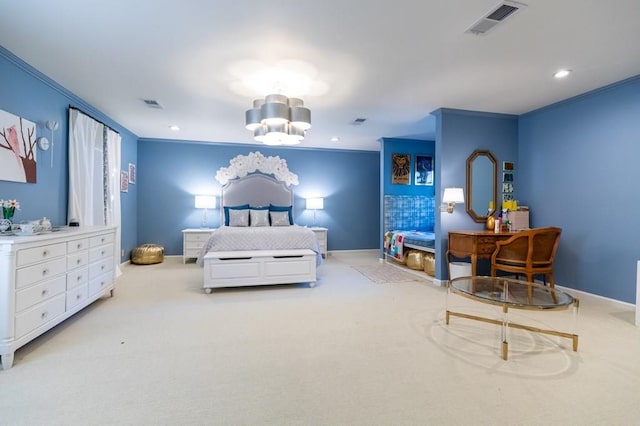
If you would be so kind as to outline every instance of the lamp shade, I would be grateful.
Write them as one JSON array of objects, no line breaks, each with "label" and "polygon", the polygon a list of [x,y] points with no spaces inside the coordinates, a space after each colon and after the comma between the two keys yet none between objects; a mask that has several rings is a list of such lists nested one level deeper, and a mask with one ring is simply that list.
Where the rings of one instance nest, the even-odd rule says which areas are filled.
[{"label": "lamp shade", "polygon": [[445,188],[443,196],[442,202],[447,203],[464,203],[464,197],[463,188],[455,187],[451,187],[449,188]]},{"label": "lamp shade", "polygon": [[212,209],[216,208],[216,197],[214,196],[202,195],[199,195],[195,196],[195,208]]},{"label": "lamp shade", "polygon": [[307,198],[306,201],[306,209],[311,210],[315,210],[322,209],[324,208],[323,204],[324,200],[323,198]]}]

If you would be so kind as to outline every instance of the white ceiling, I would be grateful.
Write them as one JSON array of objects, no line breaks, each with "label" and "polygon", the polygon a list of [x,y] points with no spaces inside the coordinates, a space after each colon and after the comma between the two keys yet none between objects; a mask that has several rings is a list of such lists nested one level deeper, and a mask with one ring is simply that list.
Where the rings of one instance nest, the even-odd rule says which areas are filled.
[{"label": "white ceiling", "polygon": [[[300,146],[366,150],[378,150],[380,137],[409,137],[434,138],[434,122],[431,112],[440,107],[513,114],[520,114],[640,74],[640,0],[529,0],[526,7],[481,37],[464,32],[499,3],[495,0],[285,0],[278,1],[198,0],[112,0],[108,1],[64,0],[23,0],[1,2],[0,44],[140,137],[221,142],[255,143],[244,125],[244,113],[253,99],[264,95],[245,86],[242,79],[262,68],[289,65],[314,80],[301,96],[312,112],[313,126]],[[574,70],[569,79],[553,80],[552,73],[563,66]],[[141,99],[156,99],[164,109],[150,109]],[[358,127],[351,124],[356,117],[368,119]],[[178,133],[168,129],[172,123],[181,126]],[[289,80],[279,82],[286,95]],[[340,136],[340,142],[330,142],[332,136]]]}]

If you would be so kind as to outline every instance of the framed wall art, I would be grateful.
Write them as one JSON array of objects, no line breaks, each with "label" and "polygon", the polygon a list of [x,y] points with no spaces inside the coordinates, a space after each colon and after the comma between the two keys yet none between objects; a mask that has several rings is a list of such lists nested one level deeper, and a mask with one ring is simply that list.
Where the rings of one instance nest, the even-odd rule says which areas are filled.
[{"label": "framed wall art", "polygon": [[128,187],[129,179],[128,172],[126,171],[121,171],[121,181],[120,179],[121,185],[120,184],[121,188],[120,187],[121,192],[128,192]]},{"label": "framed wall art", "polygon": [[397,184],[410,185],[411,167],[410,154],[406,154],[392,153],[392,168],[391,166],[392,173],[392,184]]},{"label": "framed wall art", "polygon": [[425,155],[417,154],[415,162],[414,179],[414,184],[417,185],[429,186],[433,186],[434,182],[434,176],[433,157],[430,155]]},{"label": "framed wall art", "polygon": [[0,180],[28,183],[37,183],[36,146],[36,124],[23,118],[2,110],[0,110]]},{"label": "framed wall art", "polygon": [[131,163],[129,163],[128,168],[128,183],[133,184],[137,183],[136,182],[136,168],[135,164]]},{"label": "framed wall art", "polygon": [[511,172],[514,171],[514,163],[512,162],[503,161],[503,171],[507,172]]}]

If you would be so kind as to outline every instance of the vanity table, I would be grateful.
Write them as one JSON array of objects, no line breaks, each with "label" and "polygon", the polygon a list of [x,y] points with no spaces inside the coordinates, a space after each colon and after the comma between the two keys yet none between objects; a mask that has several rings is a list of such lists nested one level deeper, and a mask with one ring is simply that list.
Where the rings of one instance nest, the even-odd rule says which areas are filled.
[{"label": "vanity table", "polygon": [[477,259],[490,259],[496,248],[496,242],[502,240],[506,240],[517,232],[501,232],[497,233],[487,230],[459,230],[457,231],[449,231],[448,238],[448,249],[446,253],[447,263],[451,262],[451,257],[462,258],[470,258],[471,262],[471,276],[477,276]]}]

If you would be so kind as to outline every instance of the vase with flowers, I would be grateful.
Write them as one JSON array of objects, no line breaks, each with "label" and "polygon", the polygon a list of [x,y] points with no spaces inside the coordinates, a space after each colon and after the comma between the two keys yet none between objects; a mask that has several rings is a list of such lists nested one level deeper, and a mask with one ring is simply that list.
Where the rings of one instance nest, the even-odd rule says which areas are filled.
[{"label": "vase with flowers", "polygon": [[0,219],[0,232],[5,232],[11,229],[14,214],[16,210],[20,210],[20,203],[16,200],[6,200],[0,199],[0,205],[2,208],[2,219]]}]

